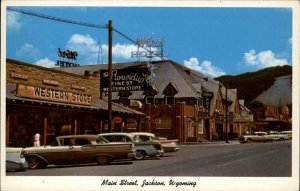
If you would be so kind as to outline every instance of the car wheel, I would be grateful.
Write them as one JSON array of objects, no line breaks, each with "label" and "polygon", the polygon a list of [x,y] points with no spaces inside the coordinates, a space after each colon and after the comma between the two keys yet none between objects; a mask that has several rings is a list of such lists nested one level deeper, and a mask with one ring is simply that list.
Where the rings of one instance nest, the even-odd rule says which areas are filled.
[{"label": "car wheel", "polygon": [[30,156],[27,158],[28,164],[28,168],[31,169],[35,169],[40,167],[41,166],[41,162],[40,159],[34,156]]},{"label": "car wheel", "polygon": [[101,156],[97,156],[96,160],[99,165],[106,165],[110,163],[110,158],[108,156],[100,155]]},{"label": "car wheel", "polygon": [[246,141],[247,143],[251,143],[252,142],[251,139],[247,139]]},{"label": "car wheel", "polygon": [[136,151],[136,155],[135,155],[134,159],[139,160],[141,160],[145,158],[145,151],[144,151],[138,150],[140,151]]}]

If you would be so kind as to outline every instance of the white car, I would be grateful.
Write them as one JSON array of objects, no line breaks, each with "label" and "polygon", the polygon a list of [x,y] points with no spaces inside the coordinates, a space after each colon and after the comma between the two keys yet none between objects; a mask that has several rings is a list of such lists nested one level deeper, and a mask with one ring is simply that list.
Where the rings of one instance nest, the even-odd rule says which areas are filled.
[{"label": "white car", "polygon": [[278,141],[289,140],[289,136],[286,134],[284,134],[280,132],[276,131],[270,131],[267,136],[268,137],[276,141]]},{"label": "white car", "polygon": [[134,149],[136,153],[136,157],[132,157],[136,160],[141,160],[145,158],[145,156],[152,157],[159,156],[163,156],[164,152],[160,143],[151,141],[147,142],[143,141],[140,140],[137,135],[134,135],[130,133],[120,132],[114,132],[110,133],[106,133],[98,134],[106,139],[111,142],[123,142],[130,143],[134,144]]},{"label": "white car", "polygon": [[139,140],[144,141],[148,141],[157,142],[161,144],[162,145],[162,149],[166,152],[175,152],[179,151],[179,148],[177,144],[178,140],[169,140],[165,138],[161,137],[157,137],[155,134],[147,132],[134,132],[130,134],[132,134],[138,136]]},{"label": "white car", "polygon": [[20,148],[6,147],[6,171],[19,171],[26,170],[28,167],[28,163],[23,156],[23,148]]}]

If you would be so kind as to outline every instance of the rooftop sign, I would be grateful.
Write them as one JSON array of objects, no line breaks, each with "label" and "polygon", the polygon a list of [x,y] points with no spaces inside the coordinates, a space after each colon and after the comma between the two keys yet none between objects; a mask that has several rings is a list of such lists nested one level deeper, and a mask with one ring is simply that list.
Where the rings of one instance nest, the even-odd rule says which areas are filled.
[{"label": "rooftop sign", "polygon": [[62,51],[59,47],[58,50],[58,57],[60,58],[55,65],[61,67],[76,67],[80,66],[79,64],[71,62],[69,62],[69,59],[73,60],[77,60],[78,53],[76,51],[72,50],[68,50]]},{"label": "rooftop sign", "polygon": [[[148,58],[152,59],[154,57],[158,57],[162,59],[164,58],[163,48],[164,44],[164,38],[162,38],[158,40],[154,39],[151,37],[145,37],[143,38],[137,38],[136,41],[137,47],[137,51],[132,51],[131,53],[131,57],[141,58],[142,57]],[[144,48],[143,49],[141,52],[140,48]]]}]

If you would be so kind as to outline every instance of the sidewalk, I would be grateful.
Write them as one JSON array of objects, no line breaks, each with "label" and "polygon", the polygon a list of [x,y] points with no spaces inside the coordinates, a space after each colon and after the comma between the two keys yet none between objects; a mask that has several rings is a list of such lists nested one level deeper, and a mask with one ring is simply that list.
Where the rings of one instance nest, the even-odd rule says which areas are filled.
[{"label": "sidewalk", "polygon": [[241,143],[237,140],[228,140],[228,143],[225,142],[227,141],[202,141],[198,143],[199,142],[189,142],[179,143],[179,145],[230,145],[239,144]]}]

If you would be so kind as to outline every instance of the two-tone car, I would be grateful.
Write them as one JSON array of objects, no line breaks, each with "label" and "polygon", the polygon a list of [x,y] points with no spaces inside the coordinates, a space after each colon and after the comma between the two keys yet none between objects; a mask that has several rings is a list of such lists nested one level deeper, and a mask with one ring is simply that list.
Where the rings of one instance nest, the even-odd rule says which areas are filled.
[{"label": "two-tone car", "polygon": [[134,145],[130,143],[116,143],[112,144],[104,138],[97,135],[67,135],[65,136],[60,136],[56,137],[56,142],[50,146],[31,147],[25,148],[22,153],[28,162],[28,164],[30,169],[37,168],[42,168],[46,167],[51,164],[56,165],[77,164],[90,163],[94,163],[96,162],[100,165],[105,165],[110,164],[111,161],[119,159],[130,159],[135,156]]},{"label": "two-tone car", "polygon": [[164,151],[161,144],[156,142],[152,142],[146,141],[148,142],[142,141],[140,140],[138,136],[130,133],[120,132],[113,132],[111,133],[106,133],[98,134],[98,135],[103,137],[109,141],[112,142],[121,142],[130,143],[134,144],[134,148],[136,153],[136,156],[132,158],[136,160],[141,160],[145,158],[146,156],[150,157],[159,156],[163,156],[164,152]]},{"label": "two-tone car", "polygon": [[270,138],[266,132],[255,132],[254,134],[250,135],[247,134],[245,135],[240,136],[239,140],[241,144],[242,143],[259,142],[271,142],[274,140],[271,137]]},{"label": "two-tone car", "polygon": [[7,172],[12,171],[22,171],[27,169],[28,168],[28,164],[23,155],[23,148],[6,147],[6,170]]},{"label": "two-tone car", "polygon": [[169,152],[175,152],[179,151],[179,147],[177,143],[178,143],[178,139],[170,140],[169,140],[165,138],[160,138],[155,135],[155,134],[147,132],[134,132],[130,134],[137,135],[140,141],[153,142],[157,142],[161,144],[163,149],[166,153]]}]

